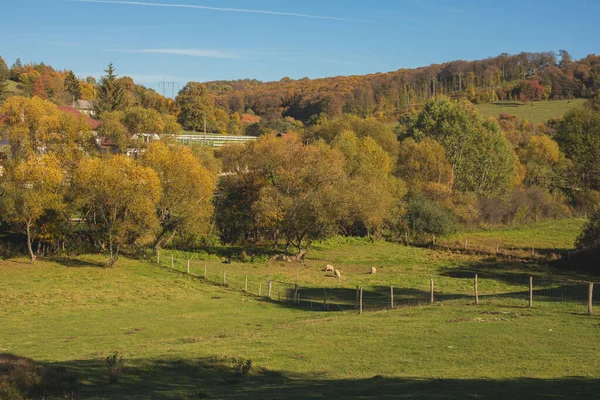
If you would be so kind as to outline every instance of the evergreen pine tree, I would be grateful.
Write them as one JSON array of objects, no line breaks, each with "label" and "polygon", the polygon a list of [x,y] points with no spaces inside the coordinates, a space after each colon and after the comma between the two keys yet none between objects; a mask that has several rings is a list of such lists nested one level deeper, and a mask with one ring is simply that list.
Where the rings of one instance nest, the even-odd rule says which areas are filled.
[{"label": "evergreen pine tree", "polygon": [[20,73],[22,72],[23,68],[20,58],[17,58],[14,64],[11,66],[10,71],[10,79],[13,80],[17,81]]},{"label": "evergreen pine tree", "polygon": [[121,83],[118,81],[117,76],[114,72],[114,68],[112,63],[110,63],[106,71],[107,75],[102,76],[96,90],[96,98],[94,104],[95,113],[97,118],[101,117],[103,112],[120,111],[126,107],[126,103],[125,90]]},{"label": "evergreen pine tree", "polygon": [[76,100],[81,98],[81,87],[79,81],[71,70],[67,75],[64,80],[64,86],[68,93]]}]

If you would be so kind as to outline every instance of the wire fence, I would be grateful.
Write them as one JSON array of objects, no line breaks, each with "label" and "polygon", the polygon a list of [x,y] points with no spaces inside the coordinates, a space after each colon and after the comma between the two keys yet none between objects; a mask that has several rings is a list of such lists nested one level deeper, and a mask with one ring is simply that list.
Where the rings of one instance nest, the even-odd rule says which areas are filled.
[{"label": "wire fence", "polygon": [[[517,246],[508,244],[501,240],[481,238],[474,240],[465,239],[463,240],[448,240],[442,241],[435,238],[435,235],[430,242],[424,245],[430,248],[468,254],[494,256],[502,259],[511,260],[551,261],[562,260],[570,260],[572,254],[572,250],[558,249],[536,248],[534,244],[530,246]],[[409,244],[406,239],[406,244]]]},{"label": "wire fence", "polygon": [[223,286],[233,290],[241,291],[270,301],[307,310],[322,311],[342,311],[355,310],[359,312],[443,303],[460,305],[475,304],[503,307],[544,308],[553,307],[592,314],[594,305],[600,300],[600,282],[595,283],[562,279],[551,279],[514,273],[476,273],[468,271],[452,271],[433,278],[411,279],[410,286],[397,285],[360,287],[320,287],[308,284],[292,283],[268,278],[263,275],[243,274],[238,271],[228,271],[226,263],[219,267],[208,266],[206,262],[199,260],[185,260],[171,257],[159,262],[160,266],[203,279],[212,284]]}]

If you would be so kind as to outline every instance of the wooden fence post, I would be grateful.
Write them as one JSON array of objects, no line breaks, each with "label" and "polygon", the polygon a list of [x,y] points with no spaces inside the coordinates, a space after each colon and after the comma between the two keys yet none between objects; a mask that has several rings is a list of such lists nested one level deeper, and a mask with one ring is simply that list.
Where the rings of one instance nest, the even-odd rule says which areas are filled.
[{"label": "wooden fence post", "polygon": [[533,300],[533,277],[530,276],[529,279],[529,308],[532,308]]},{"label": "wooden fence post", "polygon": [[433,247],[437,246],[436,245],[436,237],[437,236],[433,235],[433,242],[432,240],[433,244]]},{"label": "wooden fence post", "polygon": [[190,259],[188,259],[187,262],[187,273],[189,276],[190,272]]},{"label": "wooden fence post", "polygon": [[248,277],[246,274],[245,278],[245,282],[244,291],[247,292],[248,290]]},{"label": "wooden fence post", "polygon": [[465,252],[468,248],[468,240],[465,240],[464,248]]},{"label": "wooden fence post", "polygon": [[158,249],[157,252],[157,264],[160,264],[160,249]]},{"label": "wooden fence post", "polygon": [[361,286],[359,294],[359,314],[362,314],[363,312],[363,289]]},{"label": "wooden fence post", "polygon": [[297,301],[297,305],[300,306],[300,293],[298,290],[296,299]]},{"label": "wooden fence post", "polygon": [[432,277],[430,280],[430,303],[433,304],[434,302],[434,281]]},{"label": "wooden fence post", "polygon": [[270,279],[268,282],[268,298],[271,299],[272,287],[272,282]]},{"label": "wooden fence post", "polygon": [[475,304],[478,305],[479,305],[478,288],[478,276],[479,275],[475,274],[474,282],[475,300]]},{"label": "wooden fence post", "polygon": [[496,254],[500,253],[499,252],[499,245],[497,242],[496,247]]},{"label": "wooden fence post", "polygon": [[588,313],[590,316],[593,315],[593,291],[594,283],[589,283],[588,294]]},{"label": "wooden fence post", "polygon": [[174,268],[174,257],[172,254],[171,259],[171,268]]},{"label": "wooden fence post", "polygon": [[297,304],[298,302],[298,286],[299,285],[295,284],[294,296],[293,300],[293,304]]},{"label": "wooden fence post", "polygon": [[534,257],[535,255],[535,249],[533,246],[531,252],[531,257]]},{"label": "wooden fence post", "polygon": [[394,293],[393,286],[390,286],[390,303],[391,309],[394,309]]},{"label": "wooden fence post", "polygon": [[204,266],[204,278],[207,279],[207,265],[205,261]]},{"label": "wooden fence post", "polygon": [[259,289],[258,294],[259,298],[261,296],[262,288],[262,284],[259,283]]}]

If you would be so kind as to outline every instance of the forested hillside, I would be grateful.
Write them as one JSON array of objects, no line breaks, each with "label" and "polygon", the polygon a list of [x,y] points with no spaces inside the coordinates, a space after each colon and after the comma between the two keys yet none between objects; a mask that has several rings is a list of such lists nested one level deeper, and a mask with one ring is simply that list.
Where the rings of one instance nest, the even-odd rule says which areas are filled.
[{"label": "forested hillside", "polygon": [[460,60],[413,69],[401,69],[393,72],[372,74],[363,76],[336,77],[312,80],[308,78],[296,80],[284,78],[277,82],[261,82],[256,80],[216,81],[204,83],[208,89],[216,93],[216,105],[230,112],[244,113],[251,110],[258,115],[268,118],[292,117],[305,123],[323,113],[331,117],[352,113],[363,117],[374,116],[391,120],[399,114],[424,103],[427,99],[441,95],[467,99],[475,104],[503,100],[527,101],[589,97],[600,88],[600,56],[590,55],[580,60],[573,60],[567,51],[561,50],[558,55],[552,52],[505,54],[483,60],[469,61]]}]

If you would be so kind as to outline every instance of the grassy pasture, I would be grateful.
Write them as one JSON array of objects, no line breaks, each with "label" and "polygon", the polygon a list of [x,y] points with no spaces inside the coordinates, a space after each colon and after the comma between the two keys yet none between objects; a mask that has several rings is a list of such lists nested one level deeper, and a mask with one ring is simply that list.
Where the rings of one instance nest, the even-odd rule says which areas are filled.
[{"label": "grassy pasture", "polygon": [[546,123],[550,118],[560,117],[572,109],[581,105],[585,102],[585,99],[573,99],[569,100],[538,101],[528,104],[519,105],[515,103],[490,103],[480,104],[476,106],[484,118],[493,117],[497,117],[503,113],[516,116],[522,119],[526,119],[530,122],[535,123]]},{"label": "grassy pasture", "polygon": [[13,96],[25,95],[24,91],[18,88],[18,82],[13,81],[11,80],[7,80],[6,83],[7,84],[6,89],[6,97]]},{"label": "grassy pasture", "polygon": [[[581,303],[550,306],[540,303],[529,309],[524,301],[507,302],[484,298],[478,307],[469,298],[357,315],[355,311],[330,312],[293,307],[240,291],[246,273],[264,288],[269,272],[274,280],[297,281],[304,287],[353,290],[359,284],[373,291],[393,284],[404,290],[426,288],[430,277],[440,280],[441,290],[470,293],[473,280],[455,272],[486,269],[491,277],[486,291],[509,292],[514,288],[504,277],[511,274],[534,274],[540,277],[594,279],[538,265],[512,264],[468,254],[338,238],[316,245],[304,266],[287,263],[224,263],[213,256],[205,261],[216,281],[226,269],[230,287],[215,285],[182,273],[187,267],[181,253],[175,253],[175,269],[170,269],[170,253],[164,252],[161,267],[146,261],[123,259],[112,269],[101,268],[101,257],[93,256],[42,261],[31,267],[24,258],[0,261],[0,350],[69,368],[81,378],[81,399],[205,398],[416,398],[420,399],[499,398],[593,398],[600,388],[600,317],[586,315]],[[106,384],[104,357],[117,350],[127,358],[127,368],[119,384]],[[230,357],[253,359],[254,367],[249,376],[241,378],[232,374]],[[321,270],[327,261],[342,269],[342,280],[334,280]],[[557,222],[565,237],[564,243],[573,242],[573,220]],[[192,272],[202,276],[205,260],[192,260]],[[495,231],[519,241],[518,235],[508,230]],[[374,277],[365,273],[372,264],[379,269]],[[539,247],[555,248],[556,240],[550,239]],[[544,227],[543,223],[531,226],[531,233]]]}]

